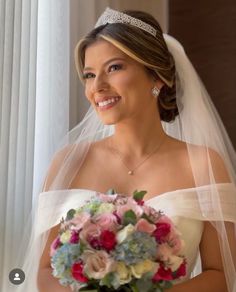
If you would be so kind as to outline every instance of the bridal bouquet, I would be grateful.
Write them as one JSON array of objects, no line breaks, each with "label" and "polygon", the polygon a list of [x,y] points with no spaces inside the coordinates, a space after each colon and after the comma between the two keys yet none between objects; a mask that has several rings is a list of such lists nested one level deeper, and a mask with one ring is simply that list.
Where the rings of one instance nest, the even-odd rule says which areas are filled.
[{"label": "bridal bouquet", "polygon": [[73,291],[131,291],[136,292],[161,291],[172,286],[172,281],[186,275],[186,260],[182,252],[184,244],[177,229],[168,217],[161,212],[145,205],[143,198],[146,192],[135,191],[132,198],[117,194],[103,194],[99,193],[80,208],[69,210],[65,219],[63,218],[61,222],[59,234],[53,242],[50,249],[51,263],[54,277],[58,278],[62,285],[71,287]]}]

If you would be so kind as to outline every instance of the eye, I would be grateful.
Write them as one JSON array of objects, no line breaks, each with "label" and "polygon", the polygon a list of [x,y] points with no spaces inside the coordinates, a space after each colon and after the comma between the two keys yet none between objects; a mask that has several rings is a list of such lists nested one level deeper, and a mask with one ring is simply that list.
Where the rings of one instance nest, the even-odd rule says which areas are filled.
[{"label": "eye", "polygon": [[108,71],[111,72],[116,71],[122,69],[123,65],[122,67],[122,64],[114,64],[110,66],[109,65]]},{"label": "eye", "polygon": [[85,73],[83,75],[83,79],[88,79],[96,77],[95,76],[95,74],[90,72]]}]

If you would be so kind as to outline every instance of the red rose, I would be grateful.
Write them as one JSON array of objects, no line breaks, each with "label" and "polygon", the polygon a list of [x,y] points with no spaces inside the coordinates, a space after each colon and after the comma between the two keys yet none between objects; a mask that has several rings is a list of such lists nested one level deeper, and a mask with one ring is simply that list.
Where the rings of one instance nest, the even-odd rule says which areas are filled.
[{"label": "red rose", "polygon": [[135,201],[137,202],[137,204],[141,206],[145,205],[144,204],[144,200],[140,199]]},{"label": "red rose", "polygon": [[95,249],[100,249],[101,245],[100,240],[98,238],[94,237],[90,237],[89,239],[88,237],[88,241],[91,246]]},{"label": "red rose", "polygon": [[79,242],[79,232],[74,230],[73,229],[72,234],[70,239],[70,243],[75,244]]},{"label": "red rose", "polygon": [[102,231],[102,232],[100,236],[100,243],[101,247],[107,250],[107,251],[111,251],[115,246],[117,242],[116,243],[116,238],[115,234],[111,231],[107,230],[106,230]]},{"label": "red rose", "polygon": [[165,222],[161,223],[156,223],[156,229],[153,233],[154,236],[158,242],[162,241],[163,238],[169,234],[171,229],[171,225],[167,223],[163,223]]},{"label": "red rose", "polygon": [[154,276],[153,275],[152,281],[154,282],[158,282],[162,280],[168,281],[173,280],[172,272],[170,268],[166,269],[165,269],[161,264],[158,270]]},{"label": "red rose", "polygon": [[179,277],[187,275],[186,274],[186,261],[184,261],[180,266],[176,272],[175,277],[175,278],[179,278]]},{"label": "red rose", "polygon": [[77,280],[82,283],[86,283],[88,282],[88,278],[84,276],[83,271],[83,265],[80,263],[74,263],[71,269],[71,271],[73,278]]}]

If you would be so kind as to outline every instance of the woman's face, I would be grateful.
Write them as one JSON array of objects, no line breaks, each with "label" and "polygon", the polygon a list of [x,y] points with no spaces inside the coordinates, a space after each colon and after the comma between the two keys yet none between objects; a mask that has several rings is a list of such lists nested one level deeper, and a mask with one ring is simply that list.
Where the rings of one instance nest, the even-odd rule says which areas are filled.
[{"label": "woman's face", "polygon": [[83,72],[83,75],[85,83],[85,92],[86,96],[95,109],[104,124],[115,124],[124,120],[136,118],[140,119],[144,113],[148,114],[150,107],[156,106],[156,102],[151,92],[152,89],[156,84],[154,80],[148,73],[143,65],[134,60],[110,43],[104,40],[98,40],[87,48],[85,54],[85,64]]}]

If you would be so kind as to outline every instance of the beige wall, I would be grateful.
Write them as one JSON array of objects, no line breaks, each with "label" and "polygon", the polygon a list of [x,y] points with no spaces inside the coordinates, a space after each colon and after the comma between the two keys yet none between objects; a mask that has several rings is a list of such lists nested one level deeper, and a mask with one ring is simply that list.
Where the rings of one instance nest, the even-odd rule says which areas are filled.
[{"label": "beige wall", "polygon": [[218,0],[210,1],[200,0],[196,1],[176,0],[169,3],[169,22],[170,34],[179,39],[184,46],[187,53],[196,68],[206,87],[220,115],[234,145],[236,149],[236,0]]}]

